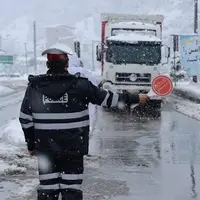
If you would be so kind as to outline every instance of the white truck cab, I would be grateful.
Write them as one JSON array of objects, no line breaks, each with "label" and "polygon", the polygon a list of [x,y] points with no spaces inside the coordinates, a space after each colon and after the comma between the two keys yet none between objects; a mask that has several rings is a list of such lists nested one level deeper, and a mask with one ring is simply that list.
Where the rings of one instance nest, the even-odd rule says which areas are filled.
[{"label": "white truck cab", "polygon": [[148,91],[150,90],[153,78],[160,74],[160,69],[162,66],[162,24],[164,17],[161,15],[130,15],[104,13],[101,15],[102,29],[102,38],[100,49],[101,55],[99,60],[101,61],[103,88],[108,89],[117,90],[119,93],[125,90],[129,92]]},{"label": "white truck cab", "polygon": [[[121,34],[114,36],[109,37],[106,42],[107,49],[104,66],[103,75],[103,80],[108,80],[112,82],[112,89],[123,89],[135,92],[139,90],[144,90],[149,91],[151,86],[151,80],[160,73],[161,61],[161,40],[155,36],[140,35],[132,33],[126,34]],[[110,87],[106,89],[111,89]]]},{"label": "white truck cab", "polygon": [[170,48],[162,44],[162,25],[164,18],[162,15],[129,15],[125,14],[103,13],[101,16],[101,44],[97,48],[97,60],[101,62],[102,81],[101,84],[103,88],[118,92],[122,92],[126,91],[132,93],[137,93],[141,92],[146,93],[150,92],[152,80],[159,75],[162,64],[167,64],[162,62],[162,46],[166,48],[165,56],[167,61],[170,56]]}]

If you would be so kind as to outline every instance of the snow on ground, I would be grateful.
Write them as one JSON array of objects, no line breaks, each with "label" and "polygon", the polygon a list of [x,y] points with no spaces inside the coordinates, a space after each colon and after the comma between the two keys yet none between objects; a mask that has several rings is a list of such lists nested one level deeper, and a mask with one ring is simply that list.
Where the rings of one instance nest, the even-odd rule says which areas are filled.
[{"label": "snow on ground", "polygon": [[191,117],[192,118],[200,121],[200,104],[197,104],[189,100],[186,100],[180,97],[175,96],[173,99],[169,99],[171,100],[169,101],[173,103],[173,107],[179,112]]},{"label": "snow on ground", "polygon": [[9,94],[13,92],[13,91],[15,91],[10,88],[0,85],[0,96]]},{"label": "snow on ground", "polygon": [[192,97],[199,99],[200,99],[200,85],[199,83],[195,83],[187,81],[183,81],[181,82],[177,82],[177,86],[176,84],[175,89],[186,93]]},{"label": "snow on ground", "polygon": [[0,163],[0,175],[5,173],[7,169],[8,169],[10,165],[1,160]]},{"label": "snow on ground", "polygon": [[29,158],[27,153],[26,146],[24,139],[24,136],[19,123],[18,119],[14,119],[14,120],[8,122],[4,125],[1,127],[0,138],[0,159],[2,159],[0,162],[0,174],[11,174],[26,173],[27,169],[28,168],[32,168],[34,163],[34,159]]},{"label": "snow on ground", "polygon": [[21,131],[19,131],[19,125],[20,127],[19,121],[20,120],[16,119],[12,121],[11,121],[6,125],[5,126],[4,130],[0,134],[1,138],[4,138],[4,142],[5,141],[9,144],[13,145],[14,147],[21,146],[19,147],[24,146],[24,140],[23,135]]},{"label": "snow on ground", "polygon": [[[9,188],[13,188],[12,189],[11,191],[8,191],[8,198],[6,199],[13,199],[18,200],[27,199],[27,197],[31,197],[33,192],[33,188],[36,188],[39,183],[37,176],[36,178],[24,179],[26,180],[20,180],[20,183],[15,185],[11,185],[13,186]],[[5,182],[5,184],[8,184],[8,182]],[[14,191],[13,189],[14,188]],[[5,191],[4,192],[5,194]]]},{"label": "snow on ground", "polygon": [[199,100],[200,102],[200,84],[191,82],[192,81],[180,81],[176,83],[176,86],[174,83],[174,90],[178,95],[179,93],[180,97],[176,96],[171,96],[174,98],[170,99],[171,102],[172,100],[174,108],[180,112],[189,116],[195,119],[200,120],[200,104],[198,103],[196,103],[190,100],[188,100],[188,96],[189,97],[195,100]]},{"label": "snow on ground", "polygon": [[25,75],[18,77],[12,77],[4,76],[0,77],[0,81],[5,81],[10,80],[13,81],[11,80],[15,81],[19,80],[19,81],[23,80],[27,80],[28,76],[26,73]]}]

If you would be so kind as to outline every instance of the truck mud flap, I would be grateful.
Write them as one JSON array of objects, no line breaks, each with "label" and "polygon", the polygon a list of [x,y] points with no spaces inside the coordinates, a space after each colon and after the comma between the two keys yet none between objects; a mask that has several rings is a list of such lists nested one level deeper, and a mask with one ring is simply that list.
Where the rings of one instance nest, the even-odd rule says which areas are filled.
[{"label": "truck mud flap", "polygon": [[139,117],[144,117],[159,118],[161,116],[161,112],[162,100],[149,100],[149,102],[147,104],[143,105],[139,104],[135,107],[133,109],[131,112],[135,115]]},{"label": "truck mud flap", "polygon": [[149,102],[147,104],[148,107],[159,108],[161,108],[162,102],[162,100],[156,100],[153,99],[149,100]]},{"label": "truck mud flap", "polygon": [[150,106],[139,106],[141,105],[137,106],[132,110],[131,111],[132,114],[137,117],[144,117],[155,118],[159,118],[161,115],[161,108],[158,108]]}]

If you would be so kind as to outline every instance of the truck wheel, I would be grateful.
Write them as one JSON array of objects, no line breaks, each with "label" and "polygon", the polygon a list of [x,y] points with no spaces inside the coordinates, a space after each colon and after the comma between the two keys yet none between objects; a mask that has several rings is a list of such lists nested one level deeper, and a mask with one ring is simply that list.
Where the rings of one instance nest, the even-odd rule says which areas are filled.
[{"label": "truck wheel", "polygon": [[155,108],[152,110],[151,117],[154,118],[160,118],[161,116],[161,109]]},{"label": "truck wheel", "polygon": [[148,106],[148,115],[153,118],[158,118],[162,115],[161,114],[162,100],[151,100],[151,101]]}]

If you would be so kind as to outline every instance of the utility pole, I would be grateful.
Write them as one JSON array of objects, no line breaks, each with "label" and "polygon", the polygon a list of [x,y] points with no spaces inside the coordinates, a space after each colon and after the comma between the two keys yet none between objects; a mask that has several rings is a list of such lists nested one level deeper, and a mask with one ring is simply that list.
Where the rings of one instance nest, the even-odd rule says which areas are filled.
[{"label": "utility pole", "polygon": [[173,34],[174,35],[170,35],[172,36],[173,44],[173,69],[172,72],[174,73],[173,77],[174,75],[173,79],[176,87],[177,82],[176,71],[176,52],[180,51],[179,50],[179,41],[178,43],[179,39],[179,35]]},{"label": "utility pole", "polygon": [[197,197],[196,186],[195,173],[194,169],[195,169],[194,167],[196,159],[197,146],[196,143],[197,139],[196,141],[196,134],[193,133],[192,139],[191,142],[192,147],[191,151],[190,166],[191,172],[190,176],[191,175],[192,186],[191,188],[192,192],[192,196],[195,200]]},{"label": "utility pole", "polygon": [[194,33],[198,34],[198,0],[194,0]]},{"label": "utility pole", "polygon": [[25,61],[27,73],[28,75],[28,70],[27,57],[27,43],[24,43],[25,47]]},{"label": "utility pole", "polygon": [[95,71],[95,67],[94,56],[94,41],[92,39],[92,71]]},{"label": "utility pole", "polygon": [[[198,34],[198,0],[194,0],[194,33],[197,34]],[[197,75],[193,76],[193,82],[197,83],[198,81]]]},{"label": "utility pole", "polygon": [[36,23],[34,20],[33,25],[33,39],[34,53],[34,64],[35,74],[37,74],[37,62],[36,47]]}]

